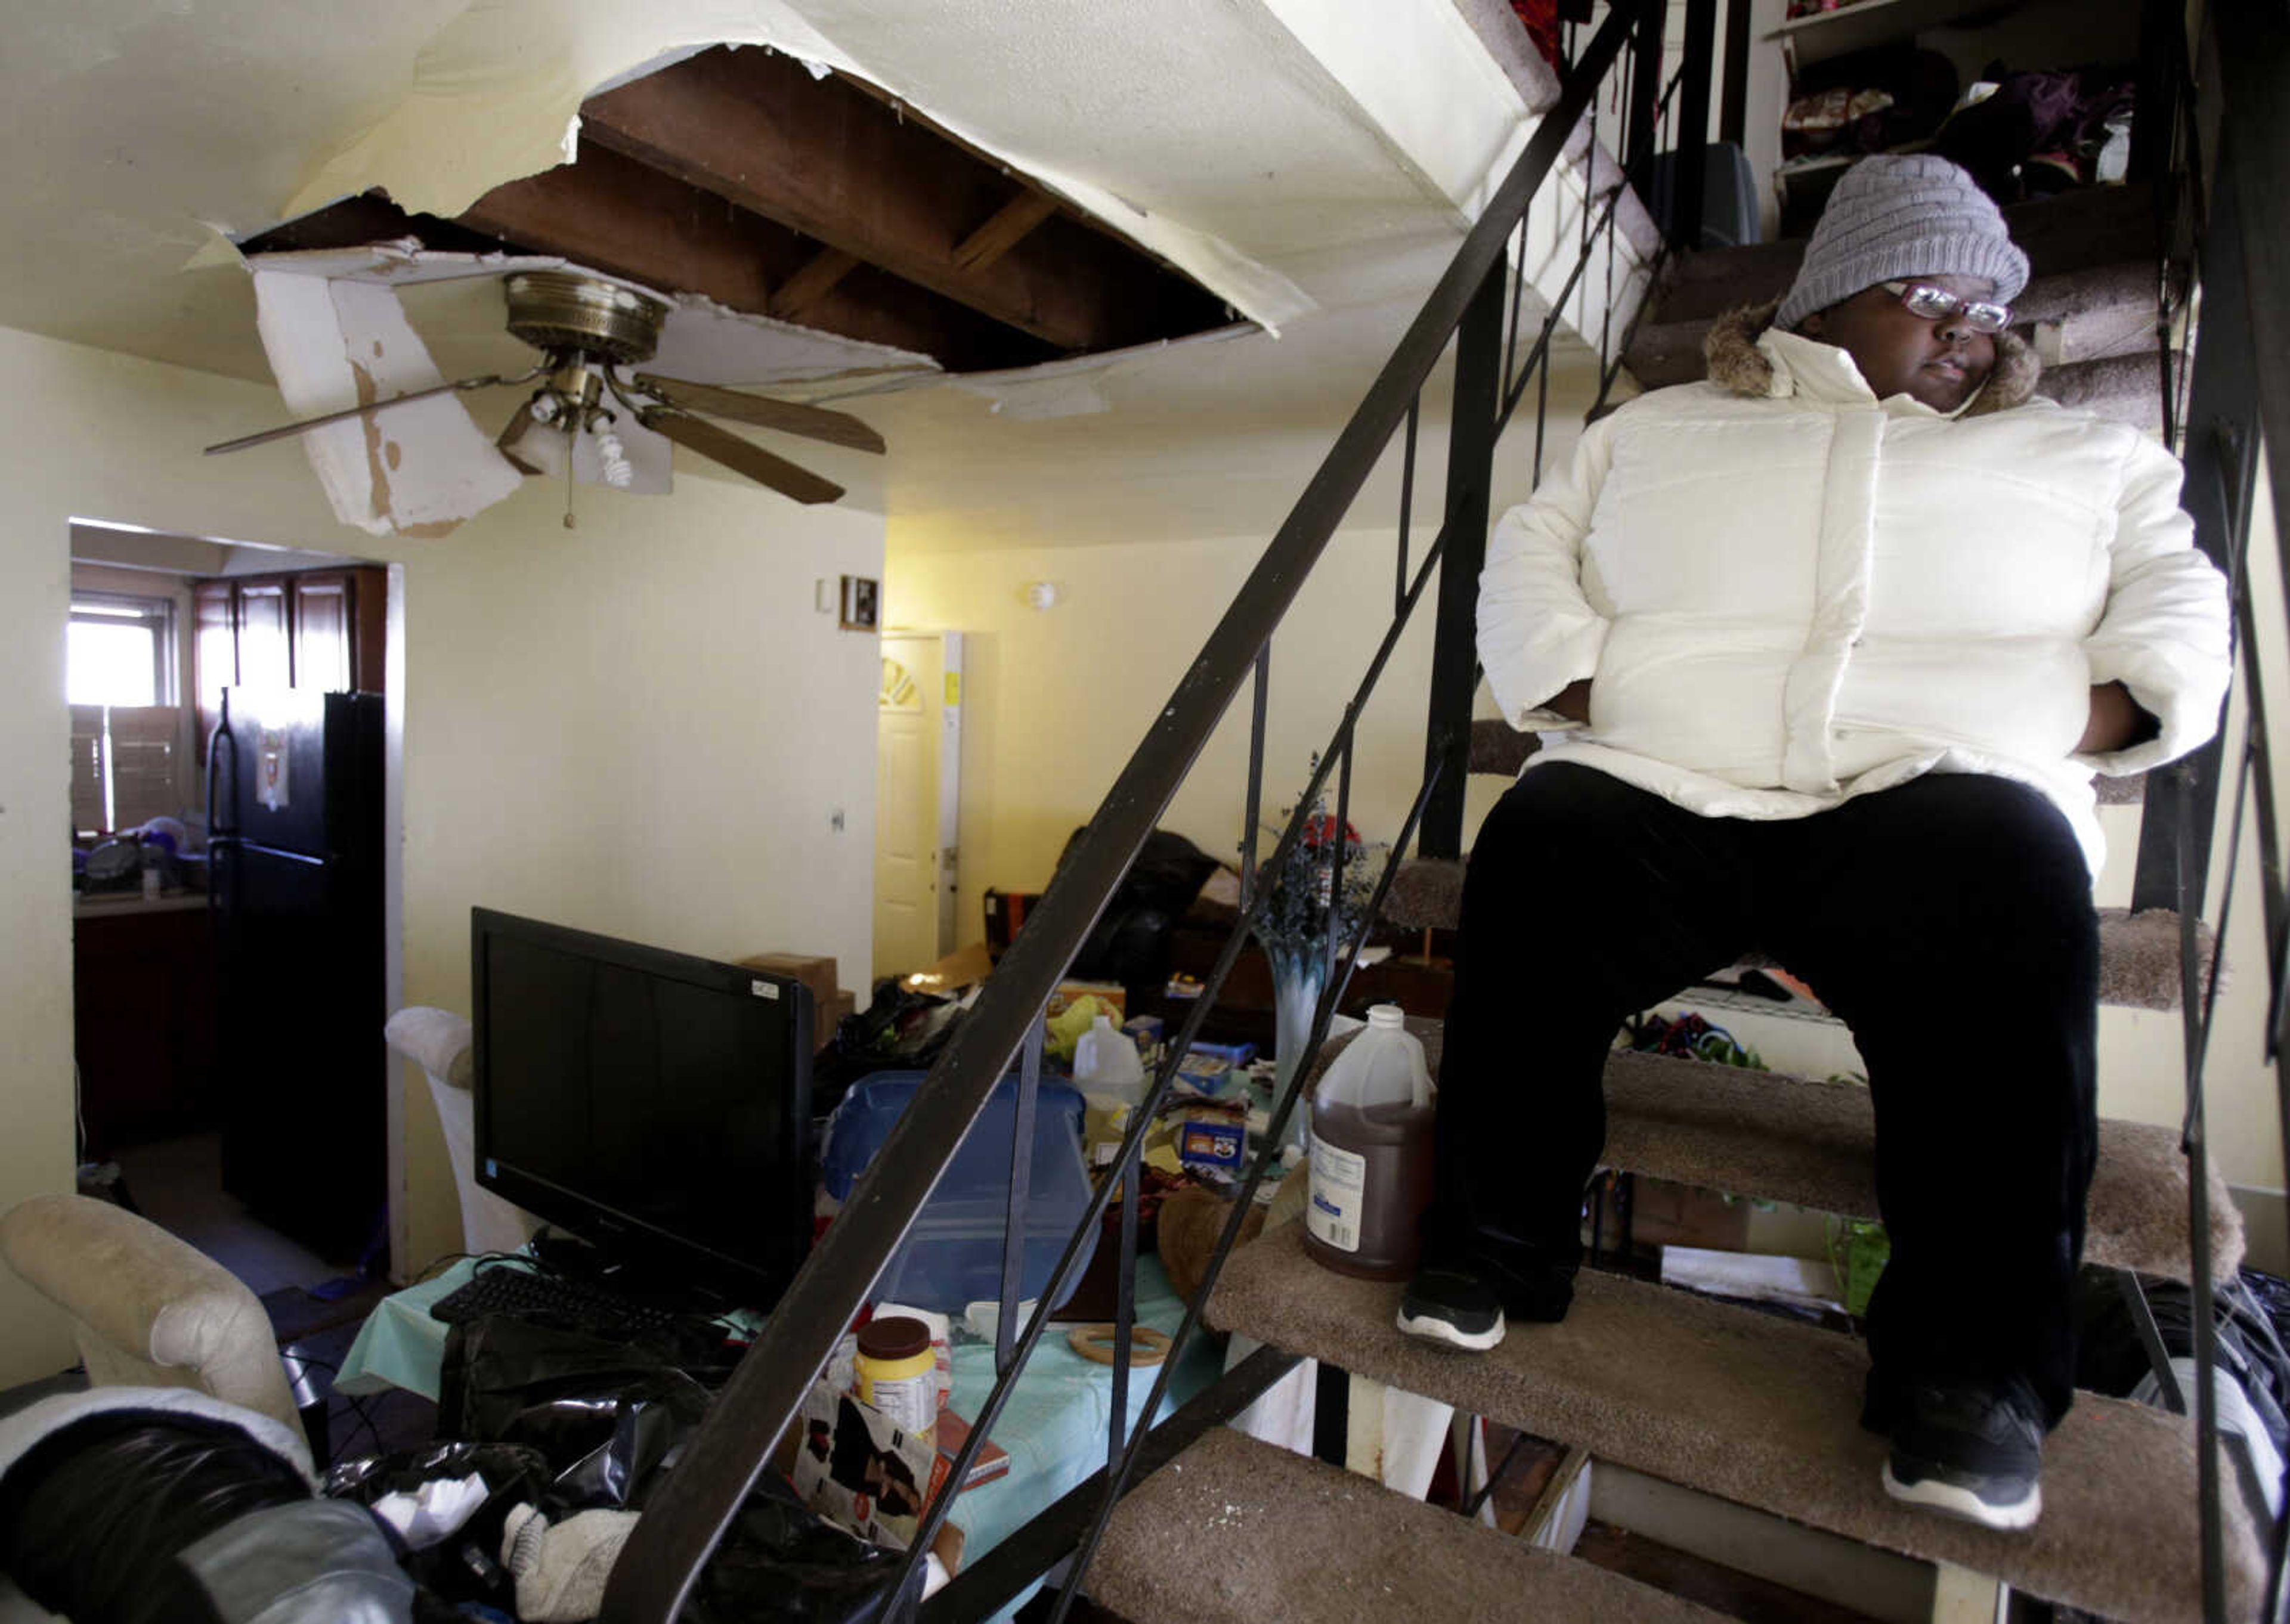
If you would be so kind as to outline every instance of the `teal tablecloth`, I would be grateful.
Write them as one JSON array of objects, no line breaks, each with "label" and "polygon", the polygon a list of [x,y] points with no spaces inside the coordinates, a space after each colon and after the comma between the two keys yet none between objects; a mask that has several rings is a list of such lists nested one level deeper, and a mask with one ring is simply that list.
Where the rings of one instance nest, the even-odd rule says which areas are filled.
[{"label": "teal tablecloth", "polygon": [[[1104,1465],[1113,1370],[1072,1352],[1062,1325],[1047,1328],[990,1436],[1012,1457],[1009,1474],[963,1493],[949,1519],[965,1532],[965,1563],[974,1560]],[[436,1278],[393,1294],[375,1308],[348,1352],[334,1390],[358,1396],[397,1386],[436,1400],[447,1326],[429,1316],[428,1306],[468,1280],[476,1265],[465,1260]],[[952,1347],[952,1411],[974,1418],[994,1384],[992,1345],[963,1340]],[[1173,1333],[1183,1310],[1156,1258],[1138,1261],[1139,1323]],[[1164,1415],[1213,1381],[1221,1371],[1221,1356],[1205,1338],[1196,1336],[1173,1380]],[[1142,1367],[1131,1372],[1128,1421],[1134,1426],[1158,1371]]]}]

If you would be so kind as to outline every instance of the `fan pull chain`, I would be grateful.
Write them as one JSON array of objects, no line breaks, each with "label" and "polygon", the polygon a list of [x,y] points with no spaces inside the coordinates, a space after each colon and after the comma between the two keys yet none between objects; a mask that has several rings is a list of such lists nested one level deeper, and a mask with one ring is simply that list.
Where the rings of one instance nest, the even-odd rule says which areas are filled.
[{"label": "fan pull chain", "polygon": [[573,508],[574,485],[574,461],[577,446],[578,421],[576,418],[568,430],[565,451],[565,510],[563,522],[565,529],[569,531],[578,528]]}]

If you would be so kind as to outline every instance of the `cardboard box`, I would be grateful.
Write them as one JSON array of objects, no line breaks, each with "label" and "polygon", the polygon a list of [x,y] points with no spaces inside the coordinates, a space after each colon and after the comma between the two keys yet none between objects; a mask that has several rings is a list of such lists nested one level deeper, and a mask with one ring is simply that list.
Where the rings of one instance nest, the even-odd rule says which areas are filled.
[{"label": "cardboard box", "polygon": [[928,968],[902,977],[901,984],[908,991],[930,993],[943,996],[957,996],[989,977],[993,970],[993,960],[985,943],[974,943],[945,956]]},{"label": "cardboard box", "polygon": [[798,1412],[794,1488],[810,1508],[869,1541],[903,1550],[911,1543],[921,1513],[943,1482],[950,1463],[941,1459],[931,1439],[911,1436],[874,1407],[822,1380],[815,1384]]},{"label": "cardboard box", "polygon": [[1045,1016],[1053,1018],[1064,1012],[1072,1004],[1084,996],[1093,996],[1114,1012],[1117,1026],[1125,1020],[1126,989],[1121,983],[1072,980],[1061,982],[1049,997],[1045,1012]]},{"label": "cardboard box", "polygon": [[776,952],[756,955],[738,961],[741,966],[800,980],[812,991],[815,1026],[823,1019],[831,1030],[831,1015],[840,991],[837,958],[833,956]]}]

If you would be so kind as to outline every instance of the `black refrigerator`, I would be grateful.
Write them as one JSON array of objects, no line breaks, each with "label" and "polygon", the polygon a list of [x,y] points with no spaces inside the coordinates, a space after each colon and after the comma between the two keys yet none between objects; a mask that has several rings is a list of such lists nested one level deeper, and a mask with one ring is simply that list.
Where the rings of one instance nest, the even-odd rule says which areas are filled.
[{"label": "black refrigerator", "polygon": [[360,1262],[385,1236],[387,1162],[383,888],[383,705],[378,694],[236,687],[227,692],[207,758],[210,900],[219,955],[220,1045],[217,1076],[224,1188],[261,1220],[334,1262]]}]

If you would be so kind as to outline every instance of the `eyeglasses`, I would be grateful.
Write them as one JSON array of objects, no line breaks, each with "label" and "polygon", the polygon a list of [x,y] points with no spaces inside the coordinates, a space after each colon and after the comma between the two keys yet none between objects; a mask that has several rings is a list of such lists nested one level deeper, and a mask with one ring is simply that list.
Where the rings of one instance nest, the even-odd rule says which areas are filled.
[{"label": "eyeglasses", "polygon": [[1927,284],[1890,280],[1878,284],[1896,296],[1910,312],[1919,318],[1938,322],[1959,316],[1975,332],[1991,334],[2004,331],[2010,324],[2013,312],[2009,306],[1966,300],[1942,288]]}]

